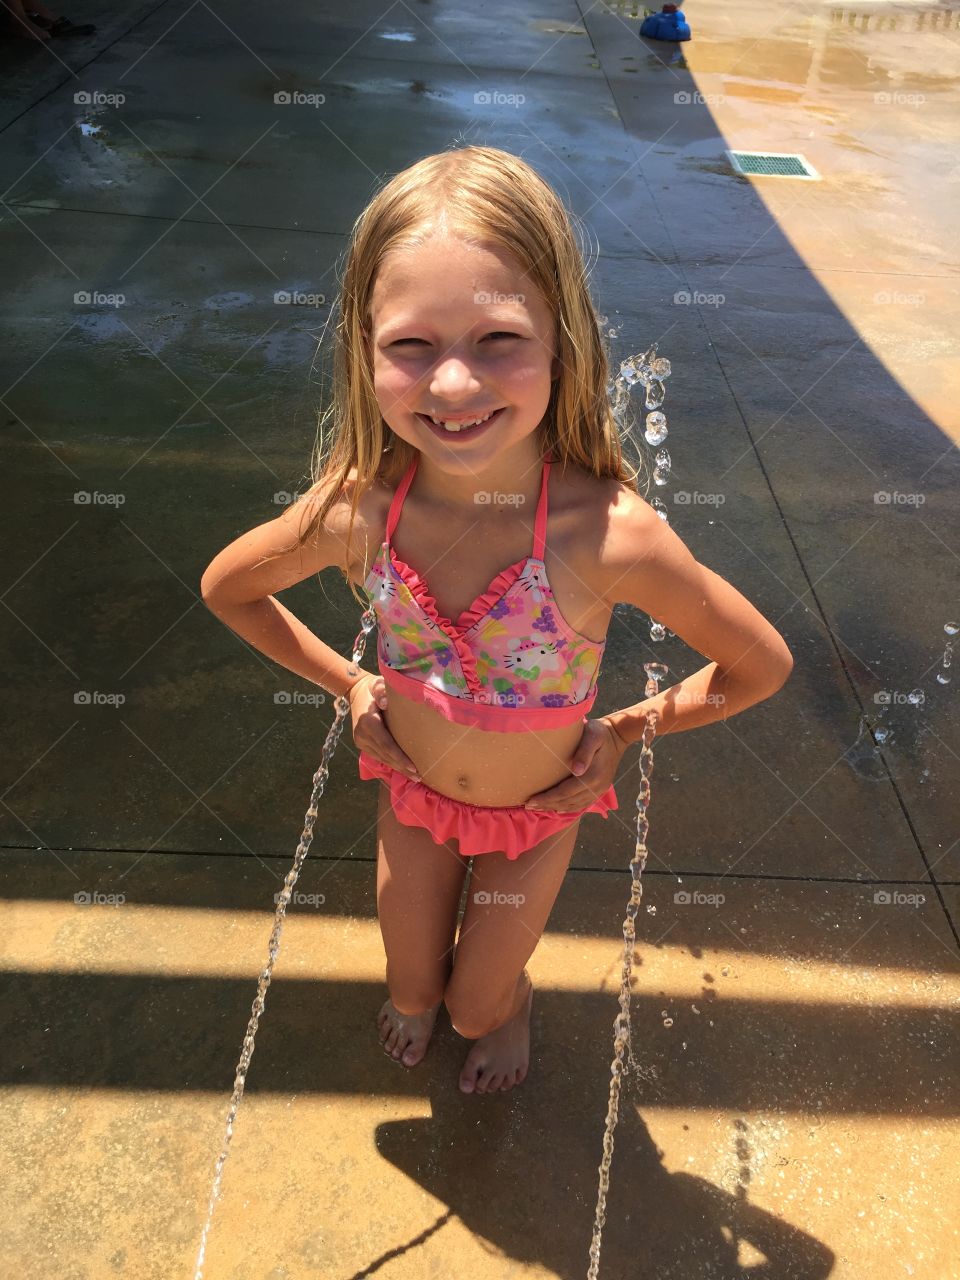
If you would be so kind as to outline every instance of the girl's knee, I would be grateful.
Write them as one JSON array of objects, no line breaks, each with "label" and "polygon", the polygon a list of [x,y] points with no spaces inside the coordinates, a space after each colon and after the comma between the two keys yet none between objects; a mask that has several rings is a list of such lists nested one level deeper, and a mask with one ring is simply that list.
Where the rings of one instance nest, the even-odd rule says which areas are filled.
[{"label": "girl's knee", "polygon": [[491,993],[485,990],[481,996],[475,991],[465,991],[452,977],[447,984],[442,997],[454,1030],[464,1038],[477,1039],[488,1034],[504,1023],[509,1015],[509,1008],[513,995],[513,988],[495,1005],[491,1000]]},{"label": "girl's knee", "polygon": [[468,1011],[461,1015],[458,1006],[451,1007],[450,1001],[445,1000],[452,1027],[459,1035],[467,1039],[478,1039],[490,1033],[495,1027],[489,1018],[476,1017],[475,1011]]}]

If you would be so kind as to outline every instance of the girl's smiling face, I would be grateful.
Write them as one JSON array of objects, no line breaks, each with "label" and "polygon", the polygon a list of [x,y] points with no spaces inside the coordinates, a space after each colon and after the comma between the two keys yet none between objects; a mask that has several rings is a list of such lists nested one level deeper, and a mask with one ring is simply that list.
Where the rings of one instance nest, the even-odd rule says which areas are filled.
[{"label": "girl's smiling face", "polygon": [[[371,297],[372,324],[363,334],[372,365],[375,394],[384,420],[397,435],[443,467],[463,454],[472,471],[534,433],[548,407],[552,380],[559,376],[560,362],[555,353],[555,323],[546,302],[513,260],[497,246],[477,247],[447,232],[434,234],[424,245],[388,252],[379,269]],[[460,436],[431,425],[430,418],[470,421],[499,410],[488,426]]]}]

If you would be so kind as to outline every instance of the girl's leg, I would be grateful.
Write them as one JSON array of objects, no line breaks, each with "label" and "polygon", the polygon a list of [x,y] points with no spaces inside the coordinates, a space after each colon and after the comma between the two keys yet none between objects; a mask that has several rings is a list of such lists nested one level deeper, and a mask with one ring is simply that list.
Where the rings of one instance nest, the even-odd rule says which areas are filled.
[{"label": "girl's leg", "polygon": [[380,782],[378,804],[377,910],[387,961],[387,980],[390,996],[378,1014],[380,1038],[386,1052],[407,1066],[415,1065],[423,1056],[452,966],[458,909],[467,865],[451,844],[437,844],[427,830],[402,824],[393,812],[388,785]]},{"label": "girl's leg", "polygon": [[528,1026],[532,986],[524,967],[539,941],[568,868],[579,829],[579,820],[511,861],[501,852],[476,856],[451,976],[443,993],[453,1027],[463,1037],[476,1040],[461,1071],[460,1088],[466,1092],[492,1092],[519,1084],[526,1074],[529,1052]]}]

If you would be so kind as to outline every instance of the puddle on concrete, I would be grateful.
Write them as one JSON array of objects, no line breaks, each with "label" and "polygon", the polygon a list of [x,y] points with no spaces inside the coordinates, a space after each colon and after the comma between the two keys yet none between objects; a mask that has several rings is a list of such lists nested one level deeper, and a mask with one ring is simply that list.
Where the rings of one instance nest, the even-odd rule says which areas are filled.
[{"label": "puddle on concrete", "polygon": [[114,310],[104,312],[95,312],[78,316],[75,322],[77,327],[90,339],[97,342],[109,342],[117,340],[129,340],[131,336],[129,327],[119,317]]},{"label": "puddle on concrete", "polygon": [[545,34],[568,35],[587,35],[585,28],[572,24],[557,23],[553,20],[541,19],[528,22],[529,29]]}]

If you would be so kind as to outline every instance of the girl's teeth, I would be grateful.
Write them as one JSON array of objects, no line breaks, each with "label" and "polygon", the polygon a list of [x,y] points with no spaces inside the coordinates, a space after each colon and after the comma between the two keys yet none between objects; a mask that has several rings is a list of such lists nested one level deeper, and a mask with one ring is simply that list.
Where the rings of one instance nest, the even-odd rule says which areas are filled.
[{"label": "girl's teeth", "polygon": [[431,416],[431,420],[437,425],[443,426],[447,430],[456,433],[464,429],[485,421],[494,415],[491,413],[480,419],[475,420],[471,422],[449,422],[436,419]]}]

